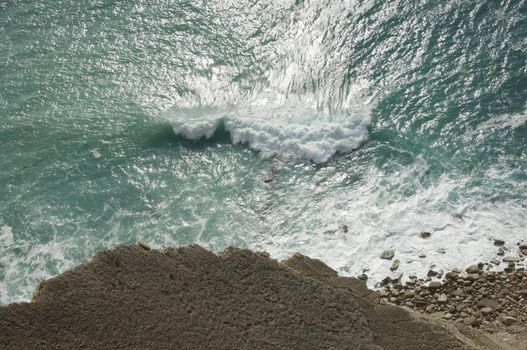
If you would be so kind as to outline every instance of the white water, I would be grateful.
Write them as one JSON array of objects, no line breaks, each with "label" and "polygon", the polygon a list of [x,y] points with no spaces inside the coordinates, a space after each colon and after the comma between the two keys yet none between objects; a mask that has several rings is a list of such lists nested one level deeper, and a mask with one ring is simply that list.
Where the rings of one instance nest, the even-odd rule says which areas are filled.
[{"label": "white water", "polygon": [[233,144],[244,143],[264,157],[276,156],[302,159],[318,163],[326,162],[330,157],[337,153],[348,153],[360,147],[368,138],[368,127],[370,122],[368,105],[364,105],[361,109],[342,111],[332,113],[325,111],[317,111],[314,103],[310,104],[308,97],[304,100],[299,97],[287,97],[276,94],[263,94],[238,107],[220,108],[205,107],[190,109],[179,109],[170,111],[165,115],[173,127],[175,133],[196,141],[202,137],[211,138],[222,124],[230,134]]}]

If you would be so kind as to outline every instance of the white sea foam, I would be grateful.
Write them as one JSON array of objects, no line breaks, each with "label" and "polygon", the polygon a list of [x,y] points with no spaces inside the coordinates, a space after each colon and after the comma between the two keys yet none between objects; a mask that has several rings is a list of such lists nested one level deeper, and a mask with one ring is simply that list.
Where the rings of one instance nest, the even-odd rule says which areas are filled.
[{"label": "white sea foam", "polygon": [[212,137],[219,126],[223,124],[225,128],[230,134],[233,143],[247,144],[251,149],[259,152],[263,157],[280,156],[303,159],[319,163],[325,162],[333,155],[337,153],[347,153],[361,146],[368,139],[369,111],[367,107],[353,111],[330,113],[326,111],[318,112],[309,101],[302,101],[298,98],[285,97],[277,95],[269,96],[264,95],[236,108],[221,109],[203,108],[171,110],[167,115],[175,133],[193,140]]},{"label": "white sea foam", "polygon": [[6,247],[13,244],[14,241],[13,236],[12,228],[10,226],[4,225],[0,227],[0,246],[2,247]]},{"label": "white sea foam", "polygon": [[[271,206],[266,212],[267,231],[275,234],[251,236],[247,241],[250,248],[270,252],[273,257],[280,259],[286,258],[297,251],[312,257],[321,259],[344,275],[355,276],[365,271],[369,278],[369,284],[372,288],[385,277],[393,274],[389,269],[391,262],[379,258],[383,250],[392,249],[397,253],[394,258],[402,261],[398,272],[404,272],[403,280],[412,274],[424,277],[430,268],[447,271],[455,267],[462,268],[478,262],[485,262],[495,257],[496,249],[492,240],[498,238],[506,240],[506,246],[513,252],[517,251],[516,243],[527,238],[525,227],[527,220],[527,203],[520,203],[510,200],[489,203],[467,194],[463,189],[468,179],[451,174],[441,177],[435,186],[419,186],[420,177],[429,167],[425,160],[419,160],[416,164],[389,175],[372,165],[366,173],[363,181],[352,187],[337,186],[344,175],[332,168],[326,171],[332,176],[318,175],[309,183],[304,183],[291,190],[295,196],[281,196],[285,202],[275,208]],[[423,239],[419,236],[422,231],[432,232],[431,238]],[[408,198],[404,192],[415,187],[415,193]],[[338,228],[343,223],[348,227],[348,233]],[[283,222],[287,222],[288,232],[283,229]]]}]

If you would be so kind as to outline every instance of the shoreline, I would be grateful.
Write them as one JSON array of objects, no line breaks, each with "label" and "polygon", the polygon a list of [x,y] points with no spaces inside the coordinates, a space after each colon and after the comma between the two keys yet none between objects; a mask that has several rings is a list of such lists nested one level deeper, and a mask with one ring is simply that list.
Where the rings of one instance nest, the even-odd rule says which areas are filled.
[{"label": "shoreline", "polygon": [[[0,306],[0,328],[5,329],[0,336],[0,344],[6,349],[48,348],[67,349],[83,346],[89,349],[142,348],[167,348],[182,347],[190,349],[214,348],[309,349],[445,349],[520,349],[527,344],[524,319],[516,315],[516,321],[492,333],[482,320],[479,330],[467,324],[425,312],[404,302],[402,306],[395,305],[398,301],[394,294],[402,290],[408,291],[408,284],[392,284],[387,290],[371,291],[362,280],[351,277],[343,277],[321,261],[297,254],[281,262],[269,258],[267,253],[231,248],[216,255],[196,245],[156,250],[143,243],[131,246],[122,246],[96,254],[90,261],[38,285],[31,303],[18,303]],[[434,299],[435,293],[427,301],[429,305],[449,306],[449,297],[443,304],[443,297]],[[495,286],[508,281],[496,279]],[[522,285],[527,279],[522,270]],[[464,274],[458,273],[459,278],[465,281]]]},{"label": "shoreline", "polygon": [[430,269],[425,277],[411,276],[405,281],[385,279],[384,285],[380,286],[379,292],[383,303],[389,303],[408,308],[420,313],[462,324],[480,329],[489,334],[495,334],[499,337],[508,338],[514,342],[518,341],[518,348],[527,349],[527,242],[516,242],[516,249],[505,249],[503,240],[495,239],[495,245],[497,249],[496,257],[487,262],[482,262],[469,266],[463,270],[455,268],[445,273],[439,270]]}]

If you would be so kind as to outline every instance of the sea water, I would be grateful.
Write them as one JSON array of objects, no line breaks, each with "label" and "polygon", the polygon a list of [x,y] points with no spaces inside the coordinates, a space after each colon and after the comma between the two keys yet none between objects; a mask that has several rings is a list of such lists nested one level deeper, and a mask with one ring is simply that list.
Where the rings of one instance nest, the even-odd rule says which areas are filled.
[{"label": "sea water", "polygon": [[[378,258],[385,249],[393,249],[405,276],[472,264],[494,256],[493,238],[502,238],[508,247],[527,237],[527,1],[510,1],[252,0],[148,0],[127,1],[105,0],[8,0],[0,2],[0,304],[28,300],[38,280],[49,278],[90,259],[98,251],[142,240],[155,248],[196,243],[217,252],[231,245],[269,252],[273,258],[283,259],[297,251],[322,260],[344,275],[368,274],[370,287],[389,275],[390,261]],[[420,237],[423,230],[432,234],[427,240]]]}]

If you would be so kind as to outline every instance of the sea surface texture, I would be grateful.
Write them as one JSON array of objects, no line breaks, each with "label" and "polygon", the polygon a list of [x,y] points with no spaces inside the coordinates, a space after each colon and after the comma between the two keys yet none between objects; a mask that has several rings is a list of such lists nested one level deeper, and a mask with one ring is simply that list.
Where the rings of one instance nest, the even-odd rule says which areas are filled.
[{"label": "sea surface texture", "polygon": [[[100,250],[141,240],[156,248],[198,243],[217,252],[231,245],[266,251],[279,260],[297,251],[324,261],[344,275],[357,275],[366,270],[371,287],[390,274],[391,262],[378,258],[385,249],[393,249],[405,275],[425,273],[433,264],[437,270],[464,266],[495,256],[494,238],[502,238],[508,247],[527,237],[527,1],[466,1],[212,0],[206,1],[10,0],[0,1],[0,304],[28,300],[36,283],[87,260]],[[421,231],[431,232],[430,238],[420,238]]]}]

